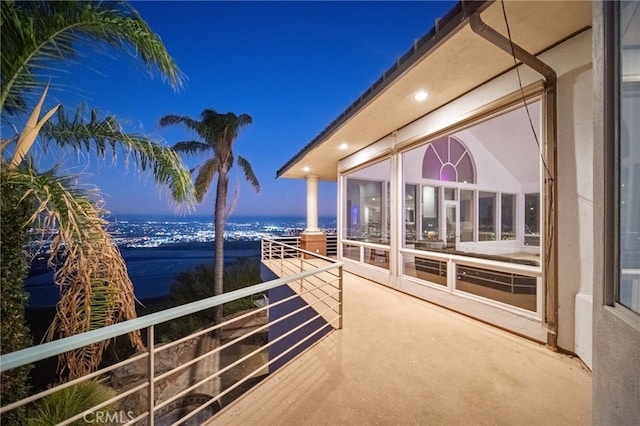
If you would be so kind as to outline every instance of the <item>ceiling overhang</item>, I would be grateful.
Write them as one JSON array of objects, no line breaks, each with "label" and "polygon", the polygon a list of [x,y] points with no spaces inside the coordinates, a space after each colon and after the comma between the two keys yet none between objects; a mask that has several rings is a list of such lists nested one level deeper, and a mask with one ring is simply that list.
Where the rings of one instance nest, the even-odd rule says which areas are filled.
[{"label": "ceiling overhang", "polygon": [[[338,161],[354,153],[435,110],[508,70],[514,66],[513,58],[472,31],[468,22],[470,15],[477,12],[485,23],[506,37],[507,33],[501,2],[461,2],[409,51],[368,90],[319,135],[277,171],[277,177],[302,179],[311,174],[325,181],[337,181]],[[513,41],[530,53],[539,54],[591,25],[591,3],[584,1],[506,1],[506,12]],[[430,95],[425,102],[417,102],[413,95],[419,90],[426,90]]]}]

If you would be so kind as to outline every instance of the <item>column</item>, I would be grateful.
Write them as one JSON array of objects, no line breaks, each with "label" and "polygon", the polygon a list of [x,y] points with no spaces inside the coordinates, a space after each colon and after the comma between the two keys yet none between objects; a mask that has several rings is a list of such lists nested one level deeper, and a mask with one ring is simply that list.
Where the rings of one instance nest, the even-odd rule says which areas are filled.
[{"label": "column", "polygon": [[307,204],[307,225],[304,233],[316,233],[320,232],[318,225],[318,178],[314,175],[306,176],[307,190],[307,196],[306,200]]},{"label": "column", "polygon": [[[326,254],[326,235],[318,228],[318,177],[314,175],[306,175],[307,189],[307,225],[305,230],[301,235],[301,248],[310,252],[325,256]],[[310,254],[304,257],[311,257]]]}]

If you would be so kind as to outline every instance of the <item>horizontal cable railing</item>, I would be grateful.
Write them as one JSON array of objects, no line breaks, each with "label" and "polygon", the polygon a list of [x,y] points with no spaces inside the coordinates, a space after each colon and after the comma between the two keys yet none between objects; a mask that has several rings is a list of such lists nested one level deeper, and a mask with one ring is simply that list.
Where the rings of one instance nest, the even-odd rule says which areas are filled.
[{"label": "horizontal cable railing", "polygon": [[337,257],[338,251],[338,241],[337,234],[327,234],[327,243],[326,250],[327,256],[333,256]]},{"label": "horizontal cable railing", "polygon": [[[324,333],[342,327],[342,262],[303,251],[293,246],[270,240],[263,244],[263,258],[295,259],[295,263],[282,268],[288,272],[280,278],[144,316],[131,320],[0,356],[0,372],[5,372],[90,345],[138,331],[145,335],[147,344],[144,351],[71,381],[37,392],[22,400],[0,407],[0,417],[21,407],[26,407],[28,417],[43,399],[51,395],[90,380],[99,381],[109,387],[115,383],[114,378],[123,371],[135,370],[143,372],[143,377],[136,377],[124,387],[119,387],[115,395],[92,407],[84,407],[59,424],[64,425],[79,421],[96,422],[106,419],[119,424],[138,424],[153,425],[157,421],[181,424],[189,420],[200,422],[214,414],[224,401],[246,389],[250,382],[265,376],[273,364]],[[184,323],[190,315],[206,313],[214,307],[248,298],[254,299],[265,300],[262,307],[256,308],[167,343],[159,344],[154,337],[160,325]],[[294,294],[275,301],[269,301],[265,293],[283,286],[294,289]],[[287,313],[271,318],[269,312],[275,308],[282,308],[293,299],[305,301],[300,308],[286,308]],[[287,347],[272,353],[273,347],[295,334],[299,337],[301,330],[306,334]],[[263,340],[270,327],[277,324],[280,329],[284,325],[285,331],[256,345],[250,342]],[[314,312],[302,322],[290,320],[304,310]],[[167,361],[175,358],[179,360],[168,368]],[[180,350],[187,354],[184,360],[180,358]],[[192,402],[199,398],[198,405]]]},{"label": "horizontal cable railing", "polygon": [[[337,234],[326,234],[326,255],[332,257],[336,257],[338,252],[338,243]],[[271,241],[276,241],[291,247],[300,248],[301,236],[282,236],[271,239]],[[290,248],[287,254],[293,253]]]},{"label": "horizontal cable railing", "polygon": [[[317,267],[318,264],[336,262],[336,260],[316,253],[291,246],[282,242],[278,239],[263,239],[261,246],[261,258],[264,264],[281,277],[290,276],[304,270],[311,270]],[[325,281],[332,282],[337,279],[342,280],[341,277],[336,277],[336,271],[326,271],[293,281],[289,281],[289,285],[294,291],[301,292],[300,297],[309,304],[322,303],[324,289],[317,284]],[[342,314],[340,311],[338,328],[342,328]],[[315,290],[307,293],[303,291],[310,288]],[[340,268],[337,273],[342,275],[342,269]],[[339,305],[341,310],[342,303],[340,299]]]}]

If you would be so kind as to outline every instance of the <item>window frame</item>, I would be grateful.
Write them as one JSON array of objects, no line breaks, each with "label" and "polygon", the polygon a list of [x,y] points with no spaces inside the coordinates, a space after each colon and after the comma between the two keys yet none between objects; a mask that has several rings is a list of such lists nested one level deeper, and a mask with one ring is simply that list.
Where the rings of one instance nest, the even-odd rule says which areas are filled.
[{"label": "window frame", "polygon": [[620,149],[621,133],[620,129],[621,121],[621,49],[619,33],[620,27],[620,2],[606,2],[603,6],[603,21],[604,33],[609,35],[604,40],[603,64],[605,77],[604,82],[604,109],[603,113],[604,159],[604,205],[617,207],[610,209],[604,209],[604,260],[603,305],[607,307],[618,316],[628,323],[634,324],[636,328],[640,327],[640,313],[634,311],[626,306],[619,303],[620,280],[621,276],[620,249],[620,223],[619,208],[621,197],[620,191],[621,177],[621,162]]}]

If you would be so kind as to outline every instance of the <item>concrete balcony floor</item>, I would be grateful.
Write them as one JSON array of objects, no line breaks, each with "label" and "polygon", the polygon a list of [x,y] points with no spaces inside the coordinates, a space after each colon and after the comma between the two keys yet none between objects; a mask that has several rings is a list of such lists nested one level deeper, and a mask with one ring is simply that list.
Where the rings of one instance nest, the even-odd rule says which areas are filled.
[{"label": "concrete balcony floor", "polygon": [[217,425],[357,425],[365,424],[390,425],[404,424],[463,425],[591,425],[591,373],[576,358],[556,353],[541,345],[345,272],[344,277],[344,328],[329,335],[219,413],[210,423]]}]

